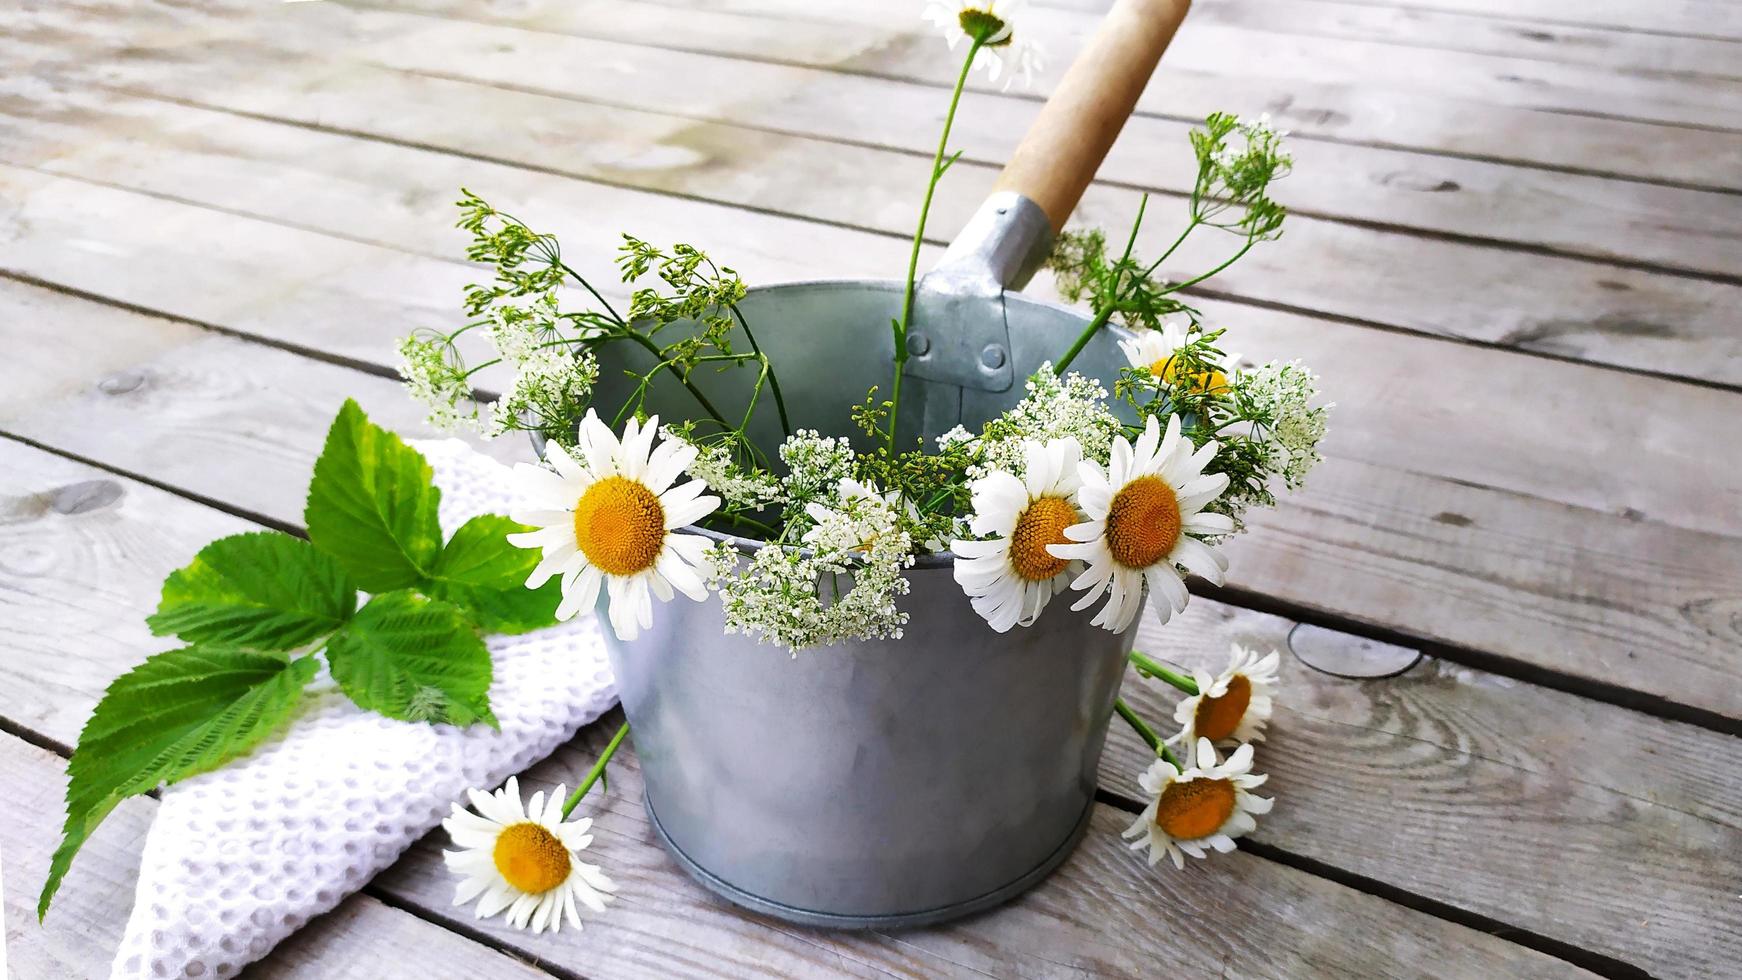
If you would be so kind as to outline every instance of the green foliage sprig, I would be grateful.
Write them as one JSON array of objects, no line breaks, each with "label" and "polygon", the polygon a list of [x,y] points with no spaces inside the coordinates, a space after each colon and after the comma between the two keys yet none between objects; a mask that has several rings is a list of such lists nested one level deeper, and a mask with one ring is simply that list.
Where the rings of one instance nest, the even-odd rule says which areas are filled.
[{"label": "green foliage sprig", "polygon": [[[1230,114],[1214,113],[1189,135],[1199,169],[1187,201],[1187,224],[1159,258],[1146,263],[1133,252],[1147,210],[1148,194],[1143,196],[1121,254],[1111,257],[1104,233],[1097,229],[1061,233],[1048,260],[1061,295],[1073,302],[1087,299],[1095,316],[1054,368],[1062,374],[1093,335],[1116,315],[1124,325],[1159,330],[1167,317],[1182,313],[1196,326],[1201,320],[1199,312],[1176,295],[1226,270],[1261,242],[1280,238],[1287,210],[1269,196],[1271,184],[1289,174],[1293,161],[1283,148],[1280,135],[1264,119],[1247,123]],[[1241,244],[1226,260],[1204,272],[1175,283],[1157,275],[1160,268],[1195,231],[1206,226],[1241,237]]]},{"label": "green foliage sprig", "polygon": [[[578,423],[591,405],[600,349],[618,342],[640,347],[654,362],[645,372],[629,372],[631,395],[605,417],[613,427],[642,412],[656,385],[676,382],[691,392],[710,431],[697,439],[728,443],[731,453],[756,453],[744,433],[766,387],[784,433],[793,432],[778,378],[739,305],[748,290],[734,269],[717,265],[701,250],[681,242],[667,249],[627,234],[615,260],[621,280],[633,289],[628,310],[621,314],[588,279],[565,262],[556,236],[535,230],[471,192],[462,191],[460,227],[472,236],[465,255],[493,270],[491,282],[467,286],[464,306],[471,321],[453,332],[419,331],[401,341],[401,373],[415,397],[429,406],[431,423],[444,429],[470,425],[492,434],[525,429],[562,445],[572,445]],[[726,414],[692,381],[692,373],[704,367],[719,372],[741,367],[755,372],[748,410],[740,417]],[[514,378],[486,418],[473,406],[475,375],[501,363],[515,369]],[[481,328],[499,356],[470,366],[459,349],[461,336]],[[563,309],[558,292],[567,285],[579,285],[593,300],[586,309]],[[666,330],[679,323],[685,327],[673,336]]]},{"label": "green foliage sprig", "polygon": [[[221,766],[261,744],[295,713],[305,687],[319,672],[322,657],[339,688],[357,705],[397,720],[497,726],[488,701],[493,662],[479,632],[521,632],[555,623],[558,582],[533,591],[523,586],[539,555],[507,544],[505,534],[528,529],[495,514],[472,518],[445,541],[436,516],[441,494],[422,455],[368,419],[349,399],[335,418],[314,468],[305,510],[308,540],[277,532],[243,533],[214,541],[165,580],[158,609],[146,621],[155,635],[176,637],[187,646],[154,655],[110,684],[83,730],[68,766],[67,817],[37,908],[43,917],[74,857],[91,832],[121,800]],[[359,589],[373,594],[359,609]]]}]

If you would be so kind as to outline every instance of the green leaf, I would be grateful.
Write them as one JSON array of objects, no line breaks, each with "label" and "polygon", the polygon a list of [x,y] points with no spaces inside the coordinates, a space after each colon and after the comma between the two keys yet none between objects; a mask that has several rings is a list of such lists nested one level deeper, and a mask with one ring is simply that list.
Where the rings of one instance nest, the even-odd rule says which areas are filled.
[{"label": "green leaf", "polygon": [[480,721],[498,726],[487,701],[493,671],[490,654],[463,610],[450,603],[429,599],[408,590],[377,595],[328,643],[327,654],[332,676],[356,705],[396,719],[467,725]]},{"label": "green leaf", "polygon": [[432,471],[422,456],[390,432],[371,423],[353,400],[347,400],[330,428],[322,455],[316,462],[305,511],[305,520],[312,542],[339,561],[362,590],[379,593],[418,585],[427,577],[443,544],[437,514],[441,492],[432,485]]},{"label": "green leaf", "polygon": [[155,635],[175,634],[188,643],[209,643],[271,651],[291,650],[340,628],[356,611],[357,595],[342,567],[306,541],[275,531],[227,536],[204,547],[189,565],[172,573],[164,582],[160,606],[147,621]]},{"label": "green leaf", "polygon": [[433,597],[463,606],[483,630],[494,633],[519,633],[552,625],[561,596],[559,582],[554,578],[538,589],[528,589],[524,583],[541,559],[538,550],[518,548],[505,541],[506,534],[530,531],[529,527],[497,515],[482,515],[466,522],[451,537],[438,558],[426,591]]},{"label": "green leaf", "polygon": [[283,656],[212,646],[195,646],[156,655],[111,683],[85,726],[68,766],[67,813],[61,845],[56,850],[38,904],[39,919],[45,914],[56,890],[85,839],[121,800],[217,767],[251,750],[282,724],[295,708],[304,686],[317,673],[318,661],[310,656],[292,661]]}]

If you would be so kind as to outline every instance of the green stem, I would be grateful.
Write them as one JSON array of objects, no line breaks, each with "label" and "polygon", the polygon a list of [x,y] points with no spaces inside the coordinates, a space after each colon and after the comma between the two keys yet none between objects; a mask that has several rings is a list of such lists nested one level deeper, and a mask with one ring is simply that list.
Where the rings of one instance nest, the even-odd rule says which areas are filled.
[{"label": "green stem", "polygon": [[[1061,376],[1091,339],[1110,319],[1121,296],[1116,288],[1115,294],[1102,310],[1095,315],[1059,361],[1054,366],[1055,375]],[[1147,206],[1148,194],[1144,193],[1142,197],[1123,253],[1117,267],[1122,269],[1130,259]]]},{"label": "green stem", "polygon": [[1133,649],[1128,656],[1130,661],[1142,674],[1163,680],[1188,695],[1196,696],[1200,693],[1199,687],[1192,678],[1172,670]]},{"label": "green stem", "polygon": [[1115,710],[1157,755],[1183,771],[1178,761],[1155,733],[1122,699],[1116,699]]},{"label": "green stem", "polygon": [[760,532],[769,540],[774,539],[779,533],[775,528],[765,523],[740,514],[727,512],[718,512],[716,516],[727,520],[736,526],[748,527]]},{"label": "green stem", "polygon": [[906,341],[911,322],[917,275],[917,266],[935,190],[945,170],[944,160],[953,123],[968,77],[978,52],[983,45],[983,39],[974,38],[955,84],[946,118],[932,164],[931,172],[911,248],[901,318],[895,332],[895,361],[887,439],[890,451],[894,452],[896,427],[898,419],[903,368],[908,358]]},{"label": "green stem", "polygon": [[639,343],[659,360],[672,375],[680,380],[712,418],[725,428],[730,429],[731,425],[705,395],[672,364],[664,364],[663,352],[655,343],[638,332],[626,328],[626,332],[622,335]]},{"label": "green stem", "polygon": [[601,304],[618,325],[627,327],[627,324],[609,301],[604,298],[584,277],[567,265],[559,261],[557,265],[567,274],[577,281]]},{"label": "green stem", "polygon": [[1096,315],[1078,336],[1073,344],[1054,366],[1054,373],[1061,377],[1067,368],[1093,337],[1110,319],[1113,309],[1109,307]]},{"label": "green stem", "polygon": [[[763,355],[763,362],[768,368],[768,379],[777,409],[784,436],[791,437],[792,431],[786,406],[778,379],[767,357]],[[761,356],[762,352],[752,332],[747,320],[735,305],[730,308],[744,331],[753,351]]]},{"label": "green stem", "polygon": [[1195,215],[1183,231],[1161,256],[1154,261],[1150,266],[1146,268],[1141,278],[1148,278],[1167,260],[1201,222]]},{"label": "green stem", "polygon": [[761,367],[750,398],[744,414],[743,420],[739,427],[741,433],[748,428],[765,383],[771,378],[770,364],[766,356],[757,355],[761,357]]},{"label": "green stem", "polygon": [[1227,260],[1207,272],[1180,283],[1171,285],[1161,292],[1165,294],[1180,291],[1212,277],[1233,264],[1245,255],[1256,243],[1256,239],[1248,239],[1244,246]]},{"label": "green stem", "polygon": [[630,726],[626,721],[617,731],[595,764],[573,793],[567,799],[562,810],[562,817],[566,820],[596,782],[602,778],[607,765],[629,732]]}]

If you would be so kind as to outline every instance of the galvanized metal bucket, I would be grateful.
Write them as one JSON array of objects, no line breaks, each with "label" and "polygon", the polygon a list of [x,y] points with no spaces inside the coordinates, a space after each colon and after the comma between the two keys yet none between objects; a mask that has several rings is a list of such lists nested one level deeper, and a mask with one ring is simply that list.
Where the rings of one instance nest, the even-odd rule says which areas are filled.
[{"label": "galvanized metal bucket", "polygon": [[1089,823],[1101,747],[1131,640],[1088,625],[1087,615],[1053,607],[1030,629],[999,637],[974,613],[951,577],[948,556],[935,556],[913,571],[907,635],[902,641],[860,642],[803,653],[797,657],[742,636],[723,636],[721,604],[681,602],[660,609],[653,630],[632,642],[611,642],[610,652],[646,782],[646,809],[665,846],[700,883],[742,905],[802,924],[854,927],[919,925],[967,913],[1005,900],[1036,882],[1067,856]]},{"label": "galvanized metal bucket", "polygon": [[[631,642],[605,636],[645,780],[647,812],[666,847],[698,881],[734,902],[793,922],[838,927],[894,927],[936,922],[1000,903],[1037,882],[1067,857],[1089,823],[1102,744],[1133,637],[1108,633],[1056,600],[1031,627],[996,634],[974,611],[952,575],[953,555],[924,556],[910,572],[911,592],[899,604],[911,617],[901,640],[847,643],[798,654],[725,632],[721,602],[677,599],[657,607],[653,627]],[[1121,0],[1051,100],[991,197],[920,286],[903,392],[902,439],[933,438],[959,423],[974,427],[1018,403],[1025,378],[1062,352],[1085,326],[1080,313],[1006,292],[1027,281],[1106,150],[1185,11],[1182,0]],[[840,435],[852,431],[849,412],[874,384],[887,390],[894,353],[889,323],[900,311],[905,287],[899,282],[841,281],[791,284],[753,290],[740,306],[777,368],[794,424]],[[1112,328],[1097,335],[1071,367],[1110,382],[1124,362],[1115,342],[1125,333]],[[623,345],[620,363],[605,365],[600,403],[617,404],[611,378],[650,368],[646,356]],[[719,405],[743,404],[732,377],[697,374],[692,377]],[[669,420],[694,413],[689,393],[677,388],[648,404]],[[760,412],[750,434],[771,450],[783,437],[771,412]],[[749,539],[725,538],[747,553],[763,545]]]}]

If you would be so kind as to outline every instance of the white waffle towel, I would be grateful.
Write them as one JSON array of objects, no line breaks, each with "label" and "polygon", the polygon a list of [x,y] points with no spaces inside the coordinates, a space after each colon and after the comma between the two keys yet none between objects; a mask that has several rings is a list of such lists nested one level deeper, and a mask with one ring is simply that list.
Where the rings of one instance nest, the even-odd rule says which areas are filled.
[{"label": "white waffle towel", "polygon": [[[589,616],[529,635],[489,639],[495,669],[490,701],[501,731],[397,722],[356,708],[325,676],[308,689],[304,706],[283,732],[239,761],[167,788],[145,843],[134,907],[113,967],[113,978],[231,977],[311,919],[337,905],[438,824],[468,786],[491,787],[548,755],[616,703],[616,690],[595,621]],[[509,511],[508,468],[456,440],[414,442],[435,469],[442,525],[449,533],[477,514]]]}]

